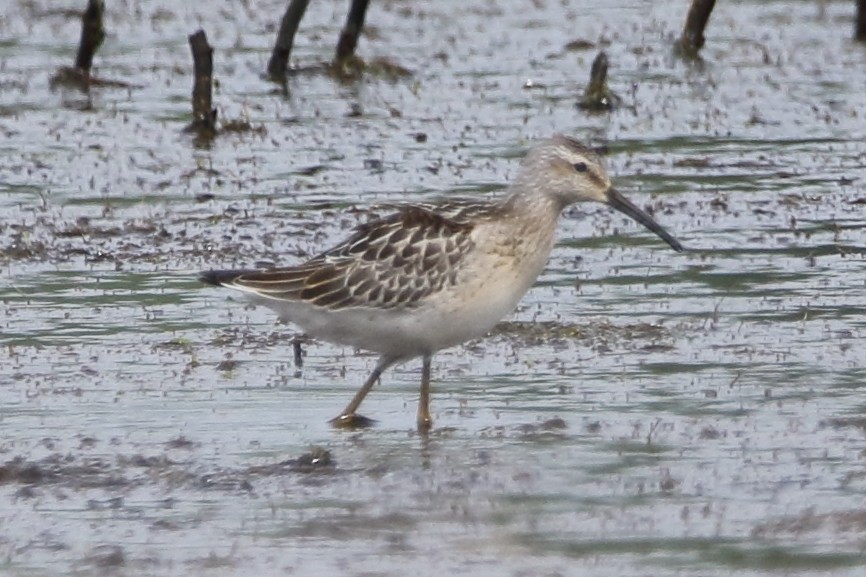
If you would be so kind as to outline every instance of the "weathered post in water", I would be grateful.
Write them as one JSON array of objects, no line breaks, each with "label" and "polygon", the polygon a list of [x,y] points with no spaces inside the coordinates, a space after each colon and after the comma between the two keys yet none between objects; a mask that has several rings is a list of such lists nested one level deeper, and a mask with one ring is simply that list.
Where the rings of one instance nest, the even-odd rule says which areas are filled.
[{"label": "weathered post in water", "polygon": [[858,41],[866,41],[866,0],[858,0],[855,37]]},{"label": "weathered post in water", "polygon": [[690,57],[697,57],[699,51],[703,46],[705,42],[704,31],[711,13],[715,4],[715,0],[692,0],[682,35],[678,41],[676,47],[681,54]]},{"label": "weathered post in water", "polygon": [[82,27],[79,45],[74,67],[62,67],[50,78],[50,84],[52,88],[59,86],[71,86],[88,93],[92,84],[101,82],[91,77],[91,69],[95,53],[105,38],[105,32],[103,24],[104,6],[103,0],[88,0],[87,6],[82,15]]},{"label": "weathered post in water", "polygon": [[194,131],[204,134],[215,134],[216,128],[217,110],[212,105],[213,57],[213,48],[209,45],[205,32],[201,29],[188,37],[194,61],[194,84],[192,94],[192,104],[194,120],[187,128],[188,131]]},{"label": "weathered post in water", "polygon": [[95,53],[104,40],[105,36],[105,32],[103,24],[104,8],[104,2],[101,0],[88,0],[88,5],[82,16],[82,29],[80,41],[75,63],[75,67],[82,71],[86,76],[90,76],[90,71]]},{"label": "weathered post in water", "polygon": [[607,85],[608,61],[606,54],[602,51],[597,55],[592,64],[589,83],[587,86],[581,99],[578,103],[578,107],[592,111],[607,111],[613,109],[620,103],[621,99],[612,92]]},{"label": "weathered post in water", "polygon": [[302,18],[309,4],[309,0],[291,0],[289,5],[281,21],[280,29],[267,68],[268,77],[273,81],[281,82],[285,80],[295,36]]},{"label": "weathered post in water", "polygon": [[369,4],[369,0],[352,0],[350,10],[344,27],[341,32],[336,51],[334,65],[337,67],[341,67],[354,57],[355,52],[360,34],[363,28],[366,11]]}]

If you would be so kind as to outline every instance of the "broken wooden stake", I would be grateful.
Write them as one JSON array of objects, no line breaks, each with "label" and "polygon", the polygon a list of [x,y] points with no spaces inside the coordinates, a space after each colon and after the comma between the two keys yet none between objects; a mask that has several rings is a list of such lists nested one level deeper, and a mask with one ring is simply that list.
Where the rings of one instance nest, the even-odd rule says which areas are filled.
[{"label": "broken wooden stake", "polygon": [[101,0],[88,0],[88,5],[82,16],[82,29],[79,47],[75,63],[75,67],[81,70],[89,76],[95,53],[104,40],[105,36],[105,32],[103,24],[104,8],[104,2]]},{"label": "broken wooden stake", "polygon": [[860,41],[866,41],[866,0],[858,0],[857,7],[856,27],[855,38]]},{"label": "broken wooden stake", "polygon": [[692,0],[682,35],[678,41],[676,47],[682,55],[693,58],[697,57],[698,53],[705,43],[704,31],[711,13],[715,4],[715,0]]},{"label": "broken wooden stake", "polygon": [[82,27],[79,45],[74,67],[62,67],[52,77],[50,81],[52,88],[58,86],[69,86],[77,88],[88,93],[91,84],[97,81],[91,77],[91,69],[94,56],[105,37],[105,32],[103,24],[104,8],[104,0],[88,0],[87,7],[82,15]]},{"label": "broken wooden stake", "polygon": [[193,122],[187,127],[187,131],[196,131],[204,135],[216,133],[217,110],[212,107],[213,59],[213,49],[208,43],[204,30],[199,30],[188,37],[194,61],[194,84],[192,94]]},{"label": "broken wooden stake", "polygon": [[267,68],[268,77],[272,80],[279,82],[285,81],[295,36],[302,18],[309,4],[309,0],[291,0],[289,5],[281,21],[280,29]]},{"label": "broken wooden stake", "polygon": [[339,68],[343,67],[354,56],[360,34],[363,28],[366,11],[369,4],[369,0],[352,0],[350,10],[344,27],[341,32],[336,51],[334,65]]},{"label": "broken wooden stake", "polygon": [[578,107],[592,111],[608,111],[619,105],[621,99],[611,91],[607,85],[608,61],[605,52],[599,52],[592,64],[589,84],[587,86],[581,99],[578,104]]}]

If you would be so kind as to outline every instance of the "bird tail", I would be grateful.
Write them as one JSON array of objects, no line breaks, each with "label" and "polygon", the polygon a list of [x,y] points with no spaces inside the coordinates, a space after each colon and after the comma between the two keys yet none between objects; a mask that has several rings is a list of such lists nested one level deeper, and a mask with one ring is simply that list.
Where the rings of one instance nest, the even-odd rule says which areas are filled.
[{"label": "bird tail", "polygon": [[228,286],[232,285],[234,281],[240,277],[257,271],[246,269],[235,269],[233,270],[216,270],[204,271],[199,274],[198,280],[203,283],[215,286]]}]

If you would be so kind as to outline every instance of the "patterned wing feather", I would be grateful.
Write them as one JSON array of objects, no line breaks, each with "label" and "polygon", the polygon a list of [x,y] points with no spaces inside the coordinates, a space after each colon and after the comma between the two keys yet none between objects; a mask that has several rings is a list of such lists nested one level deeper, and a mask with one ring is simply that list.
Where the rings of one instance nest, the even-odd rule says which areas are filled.
[{"label": "patterned wing feather", "polygon": [[349,307],[395,308],[416,306],[427,296],[455,283],[460,259],[473,245],[470,235],[473,226],[470,222],[454,220],[421,205],[402,206],[398,212],[362,225],[346,241],[299,266],[260,271],[244,271],[226,284],[257,293],[261,297],[293,301],[302,301],[334,310]]}]

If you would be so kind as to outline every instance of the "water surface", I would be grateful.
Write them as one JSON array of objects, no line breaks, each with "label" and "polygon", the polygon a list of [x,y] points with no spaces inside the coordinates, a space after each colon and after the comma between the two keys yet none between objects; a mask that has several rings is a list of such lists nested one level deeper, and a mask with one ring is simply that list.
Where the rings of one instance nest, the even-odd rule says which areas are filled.
[{"label": "water surface", "polygon": [[[96,58],[96,75],[131,85],[81,92],[50,88],[50,77],[74,58],[80,2],[7,2],[0,7],[0,396],[0,572],[11,575],[130,574],[457,575],[860,575],[866,533],[864,383],[866,176],[866,48],[852,41],[854,9],[850,2],[741,2],[716,6],[701,62],[682,62],[670,50],[686,14],[682,2],[374,2],[359,52],[364,58],[387,57],[414,73],[399,82],[371,75],[346,84],[316,73],[291,77],[286,93],[261,78],[285,1],[195,6],[147,0],[108,7],[108,38]],[[373,367],[374,357],[314,340],[306,345],[303,368],[292,363],[293,330],[233,295],[197,284],[197,270],[296,261],[336,243],[378,203],[493,194],[505,188],[529,142],[556,132],[571,134],[606,149],[616,185],[647,208],[691,250],[676,255],[650,233],[601,206],[574,207],[560,220],[560,243],[537,286],[491,337],[440,353],[434,359],[433,433],[425,439],[413,432],[420,367],[416,361],[389,371],[362,408],[378,425],[353,434],[327,426]],[[201,25],[214,46],[220,117],[249,120],[255,131],[224,134],[206,146],[180,131],[189,120],[190,58],[186,37]],[[312,2],[293,55],[303,66],[328,60],[344,17],[345,2]],[[611,114],[587,115],[575,107],[596,52],[603,47],[611,62],[611,85],[625,104]],[[591,41],[593,49],[570,49],[575,40]]]}]

